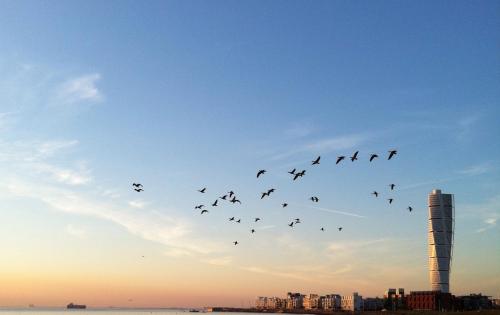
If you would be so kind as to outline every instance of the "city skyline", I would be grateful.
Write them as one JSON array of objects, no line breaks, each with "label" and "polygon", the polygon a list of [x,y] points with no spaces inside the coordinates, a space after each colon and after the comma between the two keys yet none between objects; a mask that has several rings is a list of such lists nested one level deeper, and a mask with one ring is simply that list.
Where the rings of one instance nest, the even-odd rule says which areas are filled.
[{"label": "city skyline", "polygon": [[[0,306],[58,306],[73,302],[96,306],[165,307],[240,306],[260,296],[274,296],[287,292],[357,292],[364,296],[380,296],[387,287],[429,290],[428,221],[427,195],[435,188],[455,195],[455,230],[450,288],[452,294],[480,293],[500,297],[500,257],[500,180],[498,47],[500,2],[441,1],[362,3],[321,1],[309,2],[152,1],[144,5],[133,2],[56,2],[0,1],[0,245],[3,254],[0,263]],[[220,200],[217,207],[210,206],[216,199],[234,189],[242,203],[236,206]],[[308,169],[304,176],[294,182],[287,171]],[[203,215],[194,207],[202,203],[210,212]],[[135,192],[131,183],[142,183],[144,191]],[[261,193],[273,188],[277,190],[262,200]],[[227,221],[232,216],[242,219],[240,224]],[[292,228],[287,225],[297,217],[301,221]],[[399,153],[387,161],[389,149]],[[264,168],[267,172],[257,179],[255,174]],[[359,150],[358,161],[348,159]],[[320,165],[310,165],[320,155]],[[336,165],[337,156],[348,157]],[[380,158],[368,161],[375,152]]]}]

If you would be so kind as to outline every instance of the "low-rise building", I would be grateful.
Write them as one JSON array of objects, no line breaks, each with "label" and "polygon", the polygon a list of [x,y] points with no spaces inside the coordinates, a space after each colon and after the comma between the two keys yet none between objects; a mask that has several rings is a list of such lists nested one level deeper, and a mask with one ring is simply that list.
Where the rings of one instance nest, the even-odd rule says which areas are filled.
[{"label": "low-rise building", "polygon": [[321,308],[325,310],[328,310],[337,311],[341,310],[341,296],[337,294],[330,294],[321,298]]},{"label": "low-rise building", "polygon": [[406,296],[406,304],[408,309],[413,310],[431,310],[435,311],[450,310],[453,308],[453,296],[449,293],[444,293],[440,291],[414,291]]},{"label": "low-rise building", "polygon": [[457,309],[469,311],[474,310],[490,309],[494,306],[489,296],[485,296],[480,293],[478,294],[472,294],[464,296],[460,296],[456,297]]},{"label": "low-rise building", "polygon": [[308,297],[307,295],[303,297],[303,308],[307,310],[316,309],[318,309],[320,305],[320,299],[319,295],[315,294],[310,294]]},{"label": "low-rise building", "polygon": [[383,309],[384,309],[384,299],[376,297],[377,298],[364,298],[363,301],[363,310],[366,311],[379,311]]},{"label": "low-rise building", "polygon": [[363,309],[363,301],[362,296],[361,296],[357,294],[359,293],[355,292],[351,295],[343,296],[341,298],[341,309],[347,311],[359,311]]}]

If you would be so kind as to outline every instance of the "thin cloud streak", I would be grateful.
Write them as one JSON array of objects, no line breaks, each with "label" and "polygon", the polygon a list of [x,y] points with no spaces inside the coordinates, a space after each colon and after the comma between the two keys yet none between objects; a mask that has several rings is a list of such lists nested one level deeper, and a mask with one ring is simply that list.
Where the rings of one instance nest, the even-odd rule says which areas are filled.
[{"label": "thin cloud streak", "polygon": [[294,202],[294,205],[298,205],[299,206],[317,210],[330,213],[337,214],[354,217],[361,218],[367,218],[366,216],[360,215],[356,213],[331,209],[320,207],[302,204],[295,204]]}]

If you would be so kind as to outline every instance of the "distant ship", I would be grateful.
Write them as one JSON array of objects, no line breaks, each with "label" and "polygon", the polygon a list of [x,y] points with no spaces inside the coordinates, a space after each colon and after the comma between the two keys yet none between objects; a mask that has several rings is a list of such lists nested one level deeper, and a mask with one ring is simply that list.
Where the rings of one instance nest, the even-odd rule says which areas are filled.
[{"label": "distant ship", "polygon": [[86,305],[82,305],[71,303],[67,305],[67,309],[86,309]]}]

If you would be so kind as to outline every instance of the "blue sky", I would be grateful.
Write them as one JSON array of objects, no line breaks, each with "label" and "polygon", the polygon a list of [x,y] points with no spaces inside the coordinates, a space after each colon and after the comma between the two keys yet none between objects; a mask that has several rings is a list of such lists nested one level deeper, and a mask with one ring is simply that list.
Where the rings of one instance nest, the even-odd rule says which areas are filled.
[{"label": "blue sky", "polygon": [[[426,194],[435,187],[456,195],[456,246],[451,288],[458,293],[480,291],[497,296],[500,272],[493,262],[499,260],[500,158],[499,133],[499,1],[429,1],[409,2],[273,1],[235,2],[227,1],[103,2],[95,1],[75,2],[1,1],[0,6],[0,150],[0,214],[4,227],[0,243],[12,257],[2,268],[10,271],[22,261],[32,261],[21,274],[29,278],[38,274],[34,261],[39,258],[30,239],[39,239],[38,250],[54,251],[45,264],[56,277],[83,257],[95,263],[79,267],[98,278],[97,267],[111,272],[122,259],[129,268],[145,250],[153,265],[136,274],[147,283],[154,271],[168,281],[185,281],[187,291],[195,276],[172,280],[184,267],[223,281],[219,286],[200,291],[196,302],[179,295],[177,305],[210,304],[213,290],[222,290],[226,304],[236,304],[260,294],[278,295],[288,290],[348,292],[355,289],[366,295],[381,295],[387,286],[426,289]],[[235,189],[243,203],[241,207],[224,204],[201,217],[193,205],[210,203],[229,189]],[[400,151],[394,160],[366,161],[372,151],[384,155],[392,147]],[[302,181],[292,183],[285,171],[295,167],[309,169]],[[360,161],[334,165],[337,155],[349,155],[360,149]],[[256,237],[248,234],[253,216],[264,217]],[[129,189],[132,181],[144,182],[146,192],[137,194]],[[278,189],[272,199],[261,201],[259,193],[271,187]],[[294,217],[301,217],[305,223],[292,231],[285,225]],[[400,272],[395,277],[389,267],[373,268],[392,260]],[[165,305],[145,296],[137,305]],[[96,304],[122,303],[128,299],[117,295],[111,302],[95,300]],[[243,225],[228,225],[228,216],[242,217]],[[262,281],[244,290],[237,285],[252,279]],[[322,165],[312,168],[308,165],[315,156],[322,155]],[[319,208],[312,208],[308,198],[313,195],[320,196]],[[40,304],[61,303],[55,296],[42,298]],[[269,173],[256,181],[255,172],[264,167]],[[14,295],[3,304],[26,303]],[[383,194],[377,201],[369,194],[375,189]],[[198,194],[196,190],[207,185],[207,195]],[[398,185],[395,193],[388,192],[389,183]],[[63,255],[70,248],[78,248],[78,253]],[[242,246],[231,248],[231,241],[239,240]],[[340,225],[345,227],[342,234],[332,232]],[[392,195],[396,202],[389,207],[386,200]],[[284,200],[291,204],[286,210],[279,207]],[[416,209],[411,215],[405,209],[409,204]],[[16,256],[20,248],[27,256]],[[327,233],[317,231],[325,225]]]}]

